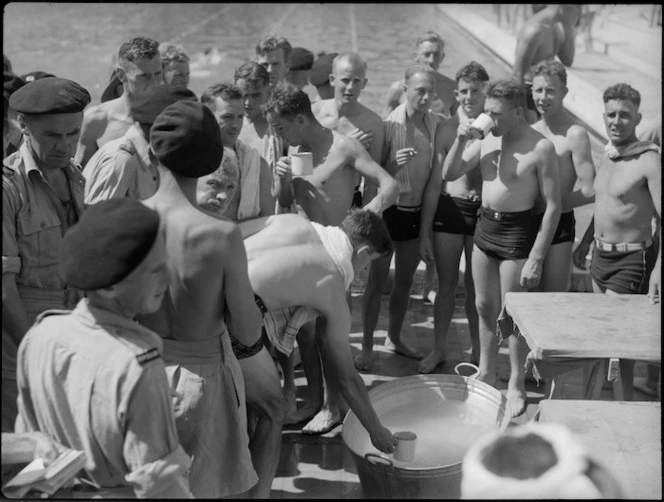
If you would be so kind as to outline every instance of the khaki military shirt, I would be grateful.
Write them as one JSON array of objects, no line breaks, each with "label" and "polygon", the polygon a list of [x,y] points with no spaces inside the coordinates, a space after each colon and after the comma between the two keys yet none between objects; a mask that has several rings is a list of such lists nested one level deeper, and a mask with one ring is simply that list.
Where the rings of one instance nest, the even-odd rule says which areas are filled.
[{"label": "khaki military shirt", "polygon": [[88,299],[82,299],[73,311],[48,311],[41,315],[25,336],[19,347],[17,378],[19,390],[17,432],[42,431],[67,447],[84,451],[87,458],[85,469],[92,482],[104,487],[132,486],[138,497],[190,497],[186,475],[189,465],[189,458],[179,444],[173,413],[172,395],[161,356],[163,344],[159,336],[146,328],[113,312],[90,306]]},{"label": "khaki military shirt", "polygon": [[104,200],[115,198],[129,197],[138,200],[144,200],[155,194],[158,188],[159,180],[158,168],[149,161],[148,143],[139,129],[134,124],[121,138],[107,142],[90,158],[83,171],[86,182],[85,189],[85,203],[89,205]]}]

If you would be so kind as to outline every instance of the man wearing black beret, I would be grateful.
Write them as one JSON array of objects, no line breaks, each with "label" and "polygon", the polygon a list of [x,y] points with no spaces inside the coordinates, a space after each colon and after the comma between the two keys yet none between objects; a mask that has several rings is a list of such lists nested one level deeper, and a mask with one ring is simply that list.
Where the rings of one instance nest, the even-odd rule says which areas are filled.
[{"label": "man wearing black beret", "polygon": [[130,113],[129,98],[133,93],[152,89],[163,84],[162,66],[157,41],[144,37],[135,37],[122,44],[119,50],[116,72],[116,76],[123,88],[122,96],[102,103],[87,110],[76,154],[76,159],[81,165],[85,166],[93,154],[102,146],[109,141],[120,138],[134,123]]},{"label": "man wearing black beret", "polygon": [[16,112],[9,107],[9,99],[14,92],[27,83],[19,77],[8,71],[4,71],[4,77],[3,100],[3,159],[18,150],[22,140],[22,135],[17,121]]},{"label": "man wearing black beret", "polygon": [[309,72],[311,69],[314,62],[314,56],[312,52],[302,47],[296,47],[292,49],[290,57],[289,71],[286,75],[285,79],[295,85],[301,90],[309,84]]},{"label": "man wearing black beret", "polygon": [[161,304],[168,284],[165,243],[158,213],[131,198],[100,202],[87,209],[78,223],[65,234],[59,253],[60,273],[67,283],[87,292],[87,298],[81,299],[73,311],[49,310],[39,316],[22,341],[18,352],[19,414],[16,424],[16,432],[42,432],[67,447],[84,451],[87,459],[86,474],[100,488],[98,497],[147,498],[191,498],[186,473],[191,462],[179,443],[172,411],[172,394],[161,356],[163,344],[159,336],[134,321],[135,314],[155,312]]},{"label": "man wearing black beret", "polygon": [[25,140],[19,151],[3,160],[3,199],[2,280],[6,295],[3,322],[11,337],[18,344],[37,314],[49,308],[72,307],[77,302],[76,291],[57,274],[58,255],[65,231],[77,222],[83,210],[84,179],[73,157],[83,118],[83,110],[90,100],[89,92],[75,82],[61,78],[47,77],[27,84],[13,93],[9,101],[10,107],[16,111],[19,125]]},{"label": "man wearing black beret", "polygon": [[150,131],[150,157],[159,169],[160,181],[157,193],[142,203],[159,212],[165,231],[171,281],[161,309],[153,315],[139,317],[139,322],[163,336],[166,372],[172,379],[172,387],[184,397],[174,412],[180,442],[193,459],[189,477],[192,493],[199,498],[218,498],[247,492],[257,482],[248,447],[244,390],[240,368],[232,353],[228,331],[245,346],[256,344],[261,333],[261,315],[256,306],[248,276],[246,255],[240,231],[235,223],[215,219],[197,208],[197,178],[214,172],[221,165],[223,150],[220,130],[212,112],[204,105],[191,101],[180,101],[167,107],[156,119]]},{"label": "man wearing black beret", "polygon": [[318,59],[313,64],[309,72],[309,81],[316,89],[317,97],[312,100],[312,104],[318,101],[334,98],[334,88],[330,82],[330,76],[332,73],[332,66],[334,58],[339,54],[337,53],[321,54]]},{"label": "man wearing black beret", "polygon": [[149,131],[157,116],[168,106],[180,100],[196,100],[195,93],[183,87],[161,86],[132,94],[129,98],[130,113],[134,123],[122,137],[104,144],[91,158],[84,168],[83,175],[86,180],[84,203],[89,204],[117,197],[128,197],[138,200],[145,200],[156,193],[159,182],[159,174],[156,165],[151,164],[148,153]]}]

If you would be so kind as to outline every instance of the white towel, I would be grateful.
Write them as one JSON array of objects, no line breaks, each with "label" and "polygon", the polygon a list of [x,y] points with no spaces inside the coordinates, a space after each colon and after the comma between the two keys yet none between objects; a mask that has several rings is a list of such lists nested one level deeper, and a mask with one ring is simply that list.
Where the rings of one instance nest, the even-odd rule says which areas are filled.
[{"label": "white towel", "polygon": [[310,222],[318,234],[328,254],[336,266],[344,282],[344,289],[347,291],[354,278],[354,271],[352,263],[352,257],[354,252],[353,247],[346,233],[338,227],[334,226],[324,226],[314,222]]},{"label": "white towel", "polygon": [[261,159],[259,151],[251,146],[243,143],[238,139],[235,144],[235,151],[237,155],[239,163],[240,179],[240,198],[237,217],[239,221],[258,216],[260,212],[260,181]]},{"label": "white towel", "polygon": [[616,146],[609,142],[605,147],[605,152],[610,160],[616,161],[620,159],[639,155],[648,151],[654,151],[659,153],[659,148],[653,143],[649,141],[638,141],[628,145]]},{"label": "white towel", "polygon": [[318,311],[308,307],[297,307],[297,306],[266,312],[263,317],[263,323],[267,337],[274,347],[282,353],[286,355],[290,355],[293,349],[297,334],[302,326],[320,315]]},{"label": "white towel", "polygon": [[[385,143],[389,150],[389,155],[388,162],[396,165],[396,152],[407,147],[406,134],[407,129],[406,122],[407,118],[406,103],[403,103],[393,110],[388,116],[384,122],[385,134]],[[434,151],[435,134],[436,128],[441,118],[428,110],[424,118],[424,122],[430,136],[430,152],[429,167],[432,168],[435,156]],[[408,166],[407,164],[396,173],[395,178],[399,184],[399,193],[405,193],[411,191],[410,181],[408,171]]]}]

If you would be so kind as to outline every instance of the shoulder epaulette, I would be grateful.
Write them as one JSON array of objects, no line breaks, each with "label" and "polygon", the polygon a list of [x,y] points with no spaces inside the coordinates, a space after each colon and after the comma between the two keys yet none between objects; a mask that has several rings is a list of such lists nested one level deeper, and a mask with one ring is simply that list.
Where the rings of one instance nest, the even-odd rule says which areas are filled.
[{"label": "shoulder epaulette", "polygon": [[35,325],[41,322],[44,318],[55,315],[63,315],[70,314],[72,310],[56,309],[50,309],[43,312],[36,317],[35,321]]},{"label": "shoulder epaulette", "polygon": [[136,358],[140,365],[144,365],[152,361],[160,358],[161,356],[157,348],[153,347],[145,352],[137,355]]}]

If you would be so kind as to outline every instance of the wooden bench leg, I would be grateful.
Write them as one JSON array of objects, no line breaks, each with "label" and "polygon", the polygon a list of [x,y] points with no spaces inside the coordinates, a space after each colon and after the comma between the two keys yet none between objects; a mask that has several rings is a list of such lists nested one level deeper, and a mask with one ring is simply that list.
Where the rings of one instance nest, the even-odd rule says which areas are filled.
[{"label": "wooden bench leg", "polygon": [[584,392],[583,399],[587,399],[596,400],[600,398],[601,393],[607,369],[607,359],[600,359],[584,366],[583,371],[583,384]]}]

